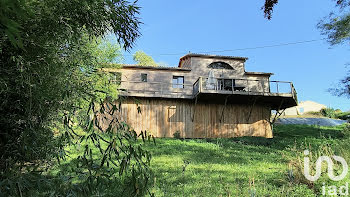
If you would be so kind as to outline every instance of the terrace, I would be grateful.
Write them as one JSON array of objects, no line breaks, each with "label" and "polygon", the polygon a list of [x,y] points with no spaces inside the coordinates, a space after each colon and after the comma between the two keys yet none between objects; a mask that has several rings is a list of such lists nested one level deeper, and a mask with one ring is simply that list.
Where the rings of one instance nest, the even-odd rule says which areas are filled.
[{"label": "terrace", "polygon": [[120,95],[125,96],[143,97],[164,98],[170,98],[193,99],[203,102],[234,103],[240,104],[253,103],[251,102],[269,104],[274,109],[282,109],[297,105],[297,95],[292,82],[245,79],[199,77],[194,84],[178,83],[151,82],[133,81],[120,81]]}]

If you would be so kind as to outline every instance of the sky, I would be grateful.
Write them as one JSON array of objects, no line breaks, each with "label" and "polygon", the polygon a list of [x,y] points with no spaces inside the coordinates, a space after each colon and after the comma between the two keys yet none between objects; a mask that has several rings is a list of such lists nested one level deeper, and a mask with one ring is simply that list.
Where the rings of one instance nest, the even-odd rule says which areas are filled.
[{"label": "sky", "polygon": [[[330,46],[317,28],[317,23],[334,9],[335,2],[330,0],[296,0],[292,1],[286,0],[280,0],[274,9],[272,20],[264,19],[262,8],[263,0],[247,1],[239,0],[233,1],[225,0],[209,1],[205,0],[197,1],[190,1],[139,0],[138,4],[141,8],[139,17],[143,23],[140,30],[142,35],[136,42],[134,47],[125,56],[125,63],[133,64],[132,55],[136,50],[142,50],[153,57],[156,62],[163,62],[170,66],[177,66],[180,57],[189,52],[196,53],[208,52],[212,54],[249,57],[245,65],[246,71],[267,72],[275,73],[270,80],[292,81],[297,91],[299,101],[312,100],[343,111],[350,110],[350,99],[334,96],[326,90],[337,86],[339,80],[343,78],[348,69],[345,64],[350,62],[349,55],[350,49],[349,45]],[[257,47],[299,42],[317,40],[316,41],[272,47],[258,48]],[[223,52],[217,52],[223,50],[231,50]]]}]

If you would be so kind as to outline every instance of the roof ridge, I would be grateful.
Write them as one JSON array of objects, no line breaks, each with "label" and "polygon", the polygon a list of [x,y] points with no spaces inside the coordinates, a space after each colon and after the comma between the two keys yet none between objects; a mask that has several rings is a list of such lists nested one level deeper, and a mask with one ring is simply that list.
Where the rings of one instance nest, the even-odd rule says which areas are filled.
[{"label": "roof ridge", "polygon": [[189,53],[185,55],[180,58],[180,60],[185,57],[190,56],[197,56],[216,57],[227,58],[238,59],[242,59],[246,60],[249,58],[247,57],[234,56],[224,55],[209,54],[195,53]]}]

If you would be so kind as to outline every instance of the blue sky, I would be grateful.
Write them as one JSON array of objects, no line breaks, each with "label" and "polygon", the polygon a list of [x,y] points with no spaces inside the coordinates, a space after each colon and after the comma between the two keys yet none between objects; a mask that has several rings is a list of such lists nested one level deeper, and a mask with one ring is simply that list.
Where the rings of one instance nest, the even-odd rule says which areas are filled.
[{"label": "blue sky", "polygon": [[[153,57],[156,62],[164,62],[171,66],[177,66],[180,57],[191,51],[195,53],[220,50],[228,50],[272,45],[325,38],[316,27],[319,20],[328,15],[330,11],[334,9],[335,1],[327,0],[296,0],[292,1],[286,0],[281,0],[275,8],[271,22],[263,18],[263,12],[260,8],[263,4],[263,0],[255,1],[189,1],[139,0],[138,4],[142,7],[140,17],[143,24],[140,30],[142,35],[137,41],[130,53],[125,53],[125,63],[133,63],[131,54],[138,50],[142,50]],[[348,54],[350,49],[349,45],[337,46],[331,46],[324,40],[319,41],[276,47],[211,53],[221,55],[243,56],[249,58],[246,64],[246,71],[273,72],[272,80],[292,81],[297,89],[299,101],[312,100],[334,108],[339,108],[343,110],[350,110],[350,99],[332,96],[327,89],[336,85],[341,78],[345,76],[347,69],[345,64],[350,62]],[[176,54],[174,55],[161,55],[163,54]]]}]

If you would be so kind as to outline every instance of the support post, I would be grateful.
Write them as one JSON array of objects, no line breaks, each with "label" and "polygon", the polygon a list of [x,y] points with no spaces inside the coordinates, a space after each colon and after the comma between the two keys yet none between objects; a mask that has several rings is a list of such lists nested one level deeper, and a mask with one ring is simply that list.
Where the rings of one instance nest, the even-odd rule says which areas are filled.
[{"label": "support post", "polygon": [[234,91],[234,84],[233,86],[234,79],[231,79],[231,88],[232,94]]},{"label": "support post", "polygon": [[220,120],[219,119],[220,123],[221,123],[224,117],[224,111],[226,107],[228,98],[230,95],[229,95],[225,97],[225,100],[223,108],[221,113]]},{"label": "support post", "polygon": [[282,99],[280,104],[277,110],[273,120],[271,120],[273,121],[269,123],[272,125],[273,125],[277,119],[285,110],[284,108],[282,112],[279,112],[282,105],[284,101],[284,99]]},{"label": "support post", "polygon": [[200,77],[199,80],[199,92],[202,92],[202,77]]},{"label": "support post", "polygon": [[251,116],[252,111],[255,105],[258,98],[259,97],[255,97],[253,102],[253,106],[252,104],[247,118],[247,122],[248,122]]},{"label": "support post", "polygon": [[195,100],[195,104],[194,104],[192,118],[192,123],[194,121],[195,111],[197,103],[198,96],[196,96]]}]

